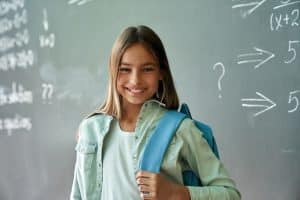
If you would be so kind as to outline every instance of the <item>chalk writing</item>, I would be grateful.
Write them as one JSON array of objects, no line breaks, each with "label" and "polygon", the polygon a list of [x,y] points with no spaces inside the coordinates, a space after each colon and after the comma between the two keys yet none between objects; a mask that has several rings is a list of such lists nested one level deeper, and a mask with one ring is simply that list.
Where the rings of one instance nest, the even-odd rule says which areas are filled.
[{"label": "chalk writing", "polygon": [[[225,74],[225,65],[224,67],[223,63],[219,62],[217,63],[213,66],[213,70],[215,70],[217,66],[221,66],[220,67],[222,70],[222,72],[218,80],[218,88],[220,92],[222,90],[221,85],[221,81]],[[221,98],[222,98],[222,96],[220,93],[218,97]]]},{"label": "chalk writing", "polygon": [[[25,69],[33,65],[35,61],[35,57],[34,52],[30,49],[26,48],[30,41],[30,36],[29,31],[25,26],[28,22],[28,17],[27,10],[23,8],[24,6],[24,1],[20,1],[14,0],[16,1],[0,1],[0,13],[6,14],[10,11],[16,12],[11,19],[8,17],[0,17],[0,50],[1,54],[0,59],[0,71],[14,70],[17,68],[21,68]],[[21,8],[20,12],[17,12],[19,8]],[[11,33],[14,29],[15,33]],[[7,51],[11,51],[7,53]],[[20,30],[18,29],[23,28]]]},{"label": "chalk writing", "polygon": [[33,66],[34,62],[34,54],[32,50],[22,50],[20,51],[14,52],[6,54],[0,57],[0,71],[8,71],[9,69],[14,70],[17,68],[23,68],[25,69],[29,67],[29,66]]},{"label": "chalk writing", "polygon": [[299,9],[295,9],[290,12],[282,14],[283,13],[277,13],[279,14],[273,13],[271,13],[270,18],[270,27],[271,31],[277,31],[284,28],[293,27],[299,27],[299,20],[300,22],[299,13]]},{"label": "chalk writing", "polygon": [[296,58],[296,50],[293,46],[293,44],[298,44],[300,41],[296,40],[294,41],[289,41],[289,43],[288,52],[292,54],[291,58],[288,60],[283,61],[287,64],[289,64],[293,62]]},{"label": "chalk writing", "polygon": [[255,52],[251,53],[242,54],[238,55],[238,59],[242,59],[236,63],[238,64],[253,63],[258,63],[253,67],[256,69],[258,68],[270,60],[275,57],[275,54],[266,50],[261,49],[256,47],[254,47]]},{"label": "chalk writing", "polygon": [[17,85],[14,81],[12,84],[12,88],[10,92],[5,92],[4,88],[0,88],[0,106],[3,106],[7,104],[18,104],[16,103],[23,104],[23,103],[32,104],[33,102],[33,96],[32,91],[31,91],[24,89],[23,85],[19,84]]},{"label": "chalk writing", "polygon": [[298,109],[299,105],[299,100],[297,96],[295,95],[298,93],[300,93],[300,90],[295,90],[293,91],[292,91],[289,93],[288,104],[292,104],[294,102],[295,104],[294,108],[293,108],[287,111],[290,113],[294,112]]},{"label": "chalk writing", "polygon": [[29,33],[27,29],[25,29],[21,32],[17,32],[13,37],[8,36],[4,36],[0,38],[0,52],[4,52],[12,48],[25,46],[26,45],[29,43]]},{"label": "chalk writing", "polygon": [[11,11],[15,11],[19,8],[23,8],[24,6],[24,1],[26,0],[13,0],[9,1],[1,0],[0,3],[0,16],[2,16],[10,12]]},{"label": "chalk writing", "polygon": [[44,103],[48,102],[48,104],[49,104],[53,103],[51,101],[54,90],[54,86],[52,84],[48,84],[44,83],[42,85],[43,89],[42,98],[44,101]]},{"label": "chalk writing", "polygon": [[25,117],[23,117],[18,114],[16,114],[14,118],[0,118],[0,134],[2,130],[7,131],[7,133],[9,136],[12,135],[13,131],[19,130],[23,129],[27,131],[30,131],[32,128],[31,118]]},{"label": "chalk writing", "polygon": [[70,4],[75,4],[79,5],[79,6],[87,3],[91,1],[94,1],[92,0],[69,0],[68,3],[68,4],[72,5]]},{"label": "chalk writing", "polygon": [[5,17],[1,19],[0,20],[0,34],[2,34],[6,32],[8,32],[14,29],[18,29],[23,25],[27,24],[27,11],[24,9],[22,12],[22,14],[16,13],[15,14],[13,19],[8,19],[10,18]]},{"label": "chalk writing", "polygon": [[239,3],[232,6],[233,9],[240,8],[249,8],[249,7],[251,8],[247,10],[243,12],[242,13],[242,17],[244,18],[248,16],[249,15],[250,15],[259,7],[264,3],[266,2],[266,0],[262,0],[260,1],[256,1],[248,3]]},{"label": "chalk writing", "polygon": [[[40,38],[40,46],[41,48],[48,47],[53,48],[55,44],[55,35],[52,33],[45,35],[40,35],[39,40]],[[48,32],[49,28],[49,24],[48,20],[47,11],[46,9],[43,9],[43,15],[44,19],[43,21],[43,25],[45,32]]]},{"label": "chalk writing", "polygon": [[[258,92],[256,92],[257,95],[261,97],[262,98],[242,98],[241,101],[244,102],[250,102],[248,103],[243,103],[242,106],[245,107],[263,108],[265,108],[264,109],[254,114],[254,118],[255,117],[275,107],[276,105],[276,103],[275,103],[271,100],[262,94]],[[258,103],[259,102],[261,103]]]},{"label": "chalk writing", "polygon": [[299,4],[300,2],[300,1],[295,1],[288,0],[284,1],[279,1],[280,5],[273,7],[274,10],[285,7],[290,6],[295,4]]}]

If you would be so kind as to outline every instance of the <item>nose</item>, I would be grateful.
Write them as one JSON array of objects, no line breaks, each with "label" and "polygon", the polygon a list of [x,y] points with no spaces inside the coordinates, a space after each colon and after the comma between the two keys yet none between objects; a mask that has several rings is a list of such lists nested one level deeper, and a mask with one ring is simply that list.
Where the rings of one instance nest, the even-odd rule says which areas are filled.
[{"label": "nose", "polygon": [[141,75],[138,70],[133,70],[130,77],[130,82],[135,85],[138,85],[140,83],[141,79]]}]

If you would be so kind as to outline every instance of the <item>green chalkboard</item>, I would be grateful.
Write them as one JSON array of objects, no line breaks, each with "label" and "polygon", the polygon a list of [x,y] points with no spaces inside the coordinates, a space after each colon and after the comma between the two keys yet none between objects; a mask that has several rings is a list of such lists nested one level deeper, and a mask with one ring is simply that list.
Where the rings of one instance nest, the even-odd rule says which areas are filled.
[{"label": "green chalkboard", "polygon": [[205,0],[171,1],[147,0],[52,0],[0,0],[0,196],[0,200],[36,200],[45,199],[66,200],[70,192],[75,156],[76,130],[82,118],[100,105],[104,98],[106,90],[108,59],[113,42],[119,33],[128,26],[143,24],[149,26],[157,32],[165,45],[175,82],[181,101],[189,104],[194,117],[211,125],[214,131],[219,147],[222,160],[235,180],[245,200],[255,199],[272,200],[300,200],[300,108],[299,104],[300,94],[300,1],[294,0],[277,1],[257,0],[235,0],[229,1]]}]

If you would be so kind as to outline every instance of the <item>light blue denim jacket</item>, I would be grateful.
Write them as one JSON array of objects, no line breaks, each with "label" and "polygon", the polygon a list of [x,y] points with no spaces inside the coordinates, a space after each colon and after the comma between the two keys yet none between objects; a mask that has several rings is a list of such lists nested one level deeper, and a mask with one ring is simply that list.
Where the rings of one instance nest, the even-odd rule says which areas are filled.
[{"label": "light blue denim jacket", "polygon": [[[223,165],[215,156],[208,145],[201,132],[195,126],[192,120],[184,119],[166,152],[161,168],[161,172],[170,180],[178,184],[182,184],[182,173],[183,169],[190,168],[200,177],[202,182],[205,187],[188,187],[189,192],[192,200],[238,200],[241,198],[233,180],[229,176]],[[114,117],[103,114],[99,114],[83,120],[79,127],[79,139],[75,149],[77,153],[74,174],[74,178],[70,198],[72,200],[100,200],[101,194],[103,172],[102,165],[102,160],[103,144],[105,136],[109,133],[111,123]],[[138,171],[138,161],[147,140],[155,126],[166,110],[160,103],[154,100],[150,100],[144,103],[140,112],[136,126],[135,145],[132,156],[135,166],[135,171]],[[126,186],[124,186],[124,191],[115,191],[118,192],[126,192]]]}]

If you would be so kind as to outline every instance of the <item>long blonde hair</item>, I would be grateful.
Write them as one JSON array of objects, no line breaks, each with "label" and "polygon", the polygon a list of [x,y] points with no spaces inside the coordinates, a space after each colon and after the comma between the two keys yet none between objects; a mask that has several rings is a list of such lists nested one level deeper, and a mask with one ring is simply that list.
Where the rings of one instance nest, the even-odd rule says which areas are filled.
[{"label": "long blonde hair", "polygon": [[174,84],[168,61],[166,53],[163,45],[159,37],[153,30],[146,26],[142,25],[139,26],[126,28],[118,37],[113,45],[110,57],[109,64],[109,81],[107,94],[104,102],[96,112],[108,114],[113,116],[120,120],[121,116],[121,108],[120,97],[117,91],[116,86],[119,67],[122,57],[127,48],[134,44],[139,43],[143,45],[152,53],[157,60],[159,64],[160,69],[162,73],[162,79],[159,83],[157,94],[153,97],[165,104],[167,109],[177,109],[179,105],[179,101],[177,93]]}]

